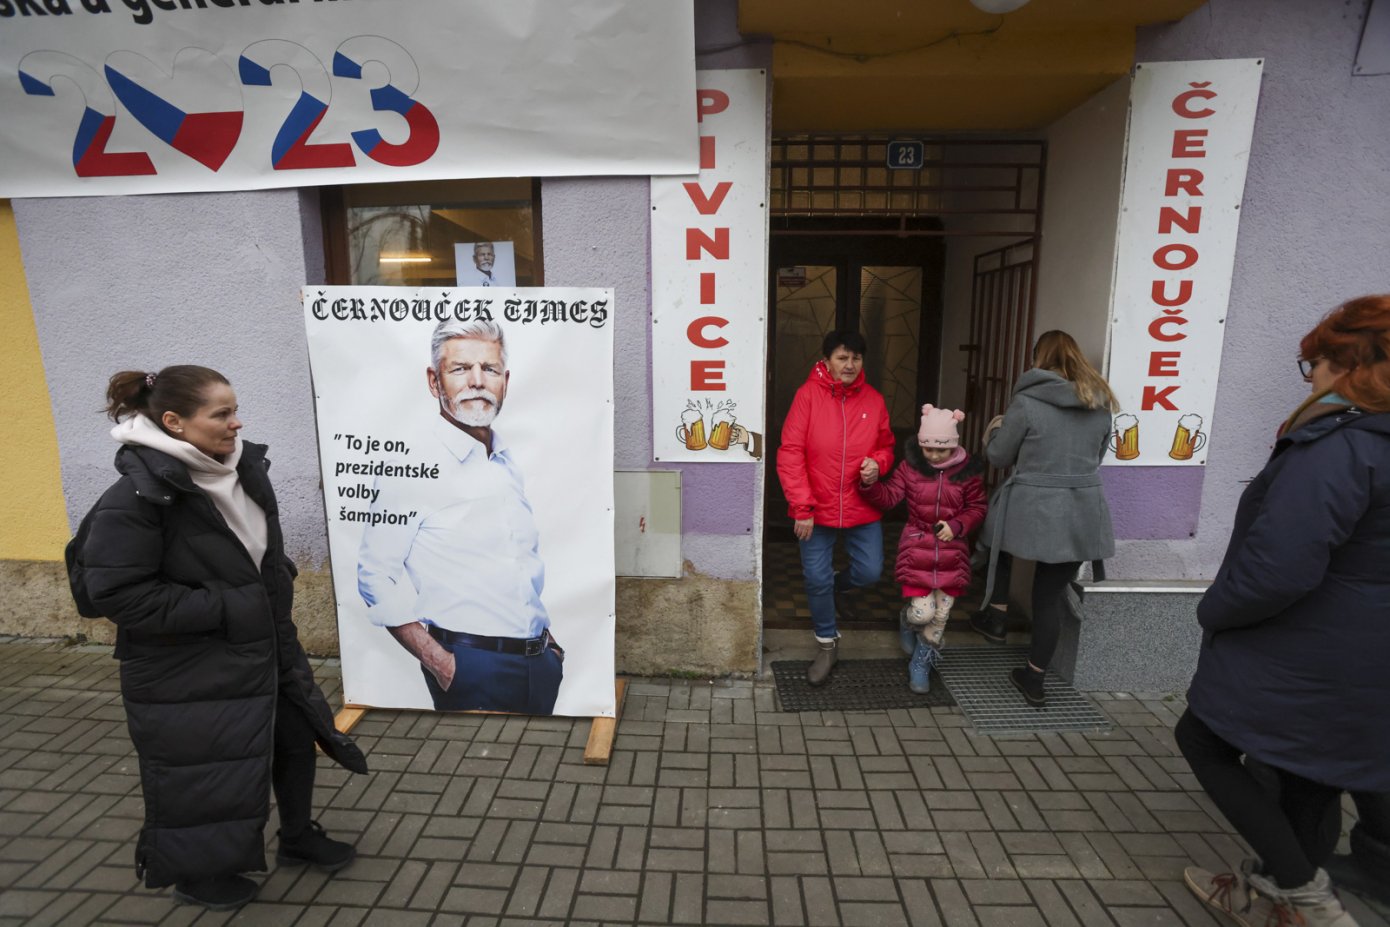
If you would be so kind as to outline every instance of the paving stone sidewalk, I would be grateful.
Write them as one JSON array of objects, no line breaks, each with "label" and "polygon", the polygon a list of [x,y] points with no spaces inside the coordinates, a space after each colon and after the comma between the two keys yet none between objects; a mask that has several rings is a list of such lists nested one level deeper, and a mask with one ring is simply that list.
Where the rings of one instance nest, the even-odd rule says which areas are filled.
[{"label": "paving stone sidewalk", "polygon": [[[558,924],[852,925],[946,927],[1195,927],[1216,924],[1181,884],[1183,866],[1229,867],[1243,851],[1197,787],[1169,734],[1183,703],[1174,697],[1102,696],[1096,700],[1116,725],[1109,734],[975,735],[957,708],[813,714],[778,713],[770,682],[633,680],[609,768],[582,765],[588,721],[370,711],[354,732],[374,771],[353,777],[321,759],[316,812],[332,834],[356,839],[361,857],[335,876],[272,868],[256,902],[235,914],[208,914],[136,884],[132,845],[142,816],[136,763],[118,696],[117,666],[107,648],[0,639],[0,924],[509,925]],[[316,672],[332,699],[341,684],[336,662],[320,660]],[[1382,915],[1352,901],[1362,927],[1387,927]]]}]

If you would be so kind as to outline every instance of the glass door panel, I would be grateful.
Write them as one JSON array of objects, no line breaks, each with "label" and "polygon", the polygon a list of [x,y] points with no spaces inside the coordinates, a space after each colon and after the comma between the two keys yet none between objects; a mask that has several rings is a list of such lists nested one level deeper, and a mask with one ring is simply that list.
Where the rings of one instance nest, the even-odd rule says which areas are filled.
[{"label": "glass door panel", "polygon": [[775,476],[776,454],[781,438],[781,428],[797,391],[821,356],[822,342],[826,334],[836,328],[839,308],[838,288],[840,276],[836,267],[828,265],[775,266],[773,342],[769,358],[768,437],[768,473],[765,511],[769,524],[790,524],[780,482]]},{"label": "glass door panel", "polygon": [[919,418],[917,399],[919,392],[918,374],[919,370],[923,269],[919,266],[862,266],[860,270],[859,327],[866,340],[865,373],[868,381],[883,393],[894,432],[901,434],[916,431]]},{"label": "glass door panel", "polygon": [[806,265],[777,268],[776,305],[773,386],[773,401],[770,405],[772,421],[779,423],[785,419],[797,389],[804,383],[812,367],[820,357],[823,338],[836,327],[838,274],[836,267]]}]

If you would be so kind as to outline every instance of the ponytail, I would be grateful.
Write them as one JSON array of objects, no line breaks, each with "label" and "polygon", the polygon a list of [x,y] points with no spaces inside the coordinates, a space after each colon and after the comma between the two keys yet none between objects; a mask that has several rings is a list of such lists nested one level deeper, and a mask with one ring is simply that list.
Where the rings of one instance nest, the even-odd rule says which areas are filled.
[{"label": "ponytail", "polygon": [[204,394],[208,386],[215,383],[230,384],[221,373],[209,368],[195,365],[173,365],[154,373],[127,370],[116,373],[110,378],[106,394],[107,403],[104,411],[114,421],[118,422],[135,414],[141,414],[162,427],[161,420],[164,412],[171,411],[182,417],[191,417],[203,403]]}]

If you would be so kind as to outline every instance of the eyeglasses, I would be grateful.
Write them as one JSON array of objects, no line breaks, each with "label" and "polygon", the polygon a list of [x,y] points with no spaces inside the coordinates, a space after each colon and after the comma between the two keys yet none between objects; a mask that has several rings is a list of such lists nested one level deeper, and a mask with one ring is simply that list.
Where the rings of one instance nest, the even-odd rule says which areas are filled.
[{"label": "eyeglasses", "polygon": [[1319,357],[1315,357],[1310,359],[1298,359],[1297,364],[1301,375],[1305,380],[1310,378],[1312,372],[1318,364],[1322,362],[1323,358]]}]

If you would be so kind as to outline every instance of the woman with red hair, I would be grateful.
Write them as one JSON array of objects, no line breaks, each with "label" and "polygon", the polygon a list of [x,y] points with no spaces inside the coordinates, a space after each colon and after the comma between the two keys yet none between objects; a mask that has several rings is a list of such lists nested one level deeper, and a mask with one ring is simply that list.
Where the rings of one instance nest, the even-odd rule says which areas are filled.
[{"label": "woman with red hair", "polygon": [[[1313,392],[1281,426],[1271,458],[1240,499],[1228,550],[1215,579],[1197,608],[1204,639],[1186,710],[1175,729],[1176,740],[1201,786],[1259,857],[1244,863],[1239,874],[1186,869],[1186,883],[1207,905],[1242,923],[1291,923],[1354,927],[1320,864],[1327,852],[1318,827],[1346,790],[1371,793],[1390,792],[1390,717],[1382,709],[1390,700],[1390,452],[1390,296],[1367,296],[1347,302],[1329,314],[1301,341],[1298,365]],[[1273,769],[1280,783],[1278,796],[1263,788],[1242,762],[1242,756]]]}]

